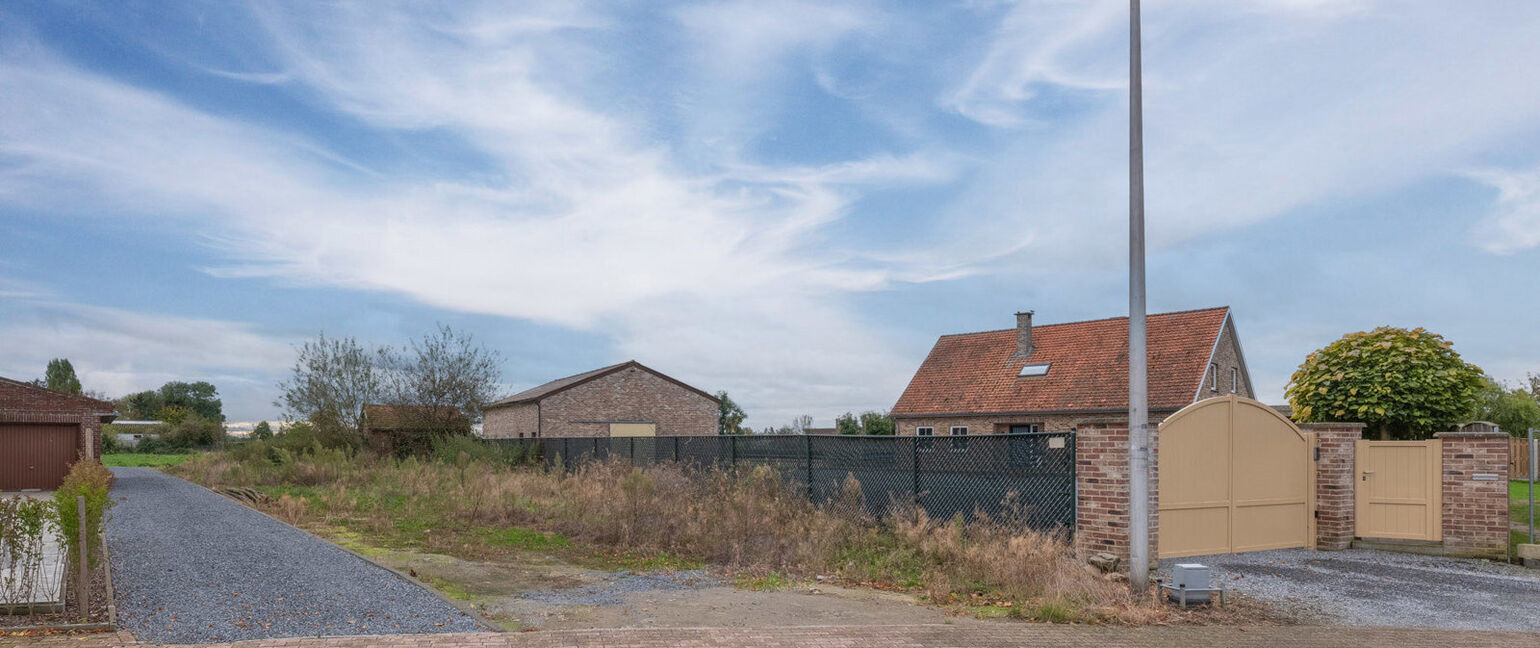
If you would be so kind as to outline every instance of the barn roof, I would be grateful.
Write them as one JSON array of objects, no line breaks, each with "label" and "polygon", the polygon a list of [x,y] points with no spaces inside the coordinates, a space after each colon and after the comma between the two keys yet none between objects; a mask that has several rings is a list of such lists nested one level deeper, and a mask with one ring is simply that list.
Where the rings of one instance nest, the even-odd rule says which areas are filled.
[{"label": "barn roof", "polygon": [[536,401],[595,379],[632,367],[646,371],[703,396],[715,402],[717,398],[708,393],[648,367],[634,360],[608,366],[554,380],[513,395],[488,405],[488,408],[498,407]]}]

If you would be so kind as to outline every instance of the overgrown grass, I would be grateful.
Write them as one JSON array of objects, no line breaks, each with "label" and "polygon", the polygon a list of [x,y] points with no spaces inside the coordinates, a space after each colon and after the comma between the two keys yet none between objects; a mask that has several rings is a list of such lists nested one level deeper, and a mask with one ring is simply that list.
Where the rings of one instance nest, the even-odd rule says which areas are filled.
[{"label": "overgrown grass", "polygon": [[161,467],[172,466],[182,463],[191,457],[191,453],[167,454],[127,453],[110,453],[102,455],[102,462],[107,466],[130,467]]},{"label": "overgrown grass", "polygon": [[550,552],[638,569],[714,565],[733,571],[747,585],[770,590],[819,575],[882,588],[910,590],[941,604],[1008,608],[1012,615],[1049,621],[1148,622],[1164,619],[1170,611],[1131,596],[1124,585],[1102,579],[1076,560],[1064,537],[1031,531],[1014,519],[939,520],[907,507],[882,524],[864,512],[859,483],[850,479],[840,500],[814,507],[800,490],[787,488],[775,471],[761,466],[732,472],[668,465],[640,468],[617,462],[591,464],[570,475],[460,451],[448,460],[380,459],[321,449],[298,453],[274,447],[198,455],[169,471],[208,486],[252,486],[277,496],[274,513],[295,523],[346,529],[382,546],[439,552],[474,559],[521,551]]},{"label": "overgrown grass", "polygon": [[[1510,511],[1512,521],[1527,524],[1529,520],[1529,485],[1527,481],[1515,481],[1510,481]],[[1535,495],[1540,498],[1540,491]]]}]

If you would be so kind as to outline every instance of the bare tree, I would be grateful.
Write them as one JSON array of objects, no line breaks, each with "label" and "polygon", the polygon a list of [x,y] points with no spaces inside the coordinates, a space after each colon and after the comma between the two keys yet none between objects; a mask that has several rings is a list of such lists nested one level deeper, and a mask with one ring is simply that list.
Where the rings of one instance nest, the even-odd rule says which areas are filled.
[{"label": "bare tree", "polygon": [[383,391],[382,353],[365,348],[352,338],[328,338],[323,332],[313,341],[304,343],[297,348],[297,358],[291,377],[279,385],[281,396],[275,405],[284,408],[287,420],[307,420],[315,425],[318,438],[325,444],[358,446],[363,441],[360,426],[363,406],[378,401]]},{"label": "bare tree", "polygon": [[496,398],[496,390],[501,378],[501,356],[496,352],[476,343],[471,335],[441,324],[437,329],[399,350],[386,350],[382,354],[389,362],[385,401],[394,408],[399,427],[410,434],[396,438],[397,452],[411,452],[437,436],[468,433],[473,425],[481,421],[483,407]]}]

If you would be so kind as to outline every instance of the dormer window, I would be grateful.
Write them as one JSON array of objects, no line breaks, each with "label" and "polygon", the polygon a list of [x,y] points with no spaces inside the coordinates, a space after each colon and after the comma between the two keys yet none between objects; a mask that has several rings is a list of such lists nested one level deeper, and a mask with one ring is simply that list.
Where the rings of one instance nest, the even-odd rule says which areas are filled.
[{"label": "dormer window", "polygon": [[1023,365],[1019,373],[1019,377],[1045,376],[1048,373],[1051,363],[1035,363]]}]

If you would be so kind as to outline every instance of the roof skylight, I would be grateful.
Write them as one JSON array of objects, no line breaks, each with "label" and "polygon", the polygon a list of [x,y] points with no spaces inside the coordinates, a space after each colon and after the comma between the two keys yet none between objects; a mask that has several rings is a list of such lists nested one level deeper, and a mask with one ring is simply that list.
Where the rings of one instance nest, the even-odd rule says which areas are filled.
[{"label": "roof skylight", "polygon": [[1051,363],[1037,363],[1033,364],[1027,364],[1022,367],[1019,374],[1020,377],[1043,376],[1048,373]]}]

